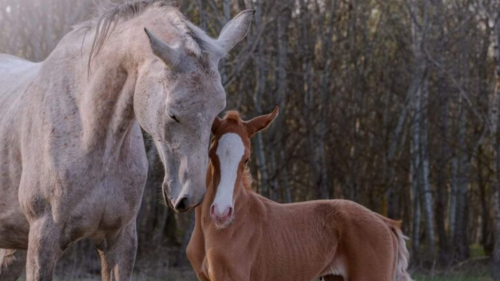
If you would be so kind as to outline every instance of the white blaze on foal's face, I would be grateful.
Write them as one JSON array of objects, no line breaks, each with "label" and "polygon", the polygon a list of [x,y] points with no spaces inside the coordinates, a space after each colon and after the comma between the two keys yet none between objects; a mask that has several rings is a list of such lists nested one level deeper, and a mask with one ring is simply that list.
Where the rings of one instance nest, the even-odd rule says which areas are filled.
[{"label": "white blaze on foal's face", "polygon": [[226,133],[220,137],[216,151],[216,155],[218,156],[220,168],[220,180],[214,201],[211,207],[211,215],[218,227],[223,228],[230,224],[234,214],[234,208],[233,204],[234,200],[233,196],[238,174],[239,165],[245,152],[245,146],[240,136],[235,133]]}]

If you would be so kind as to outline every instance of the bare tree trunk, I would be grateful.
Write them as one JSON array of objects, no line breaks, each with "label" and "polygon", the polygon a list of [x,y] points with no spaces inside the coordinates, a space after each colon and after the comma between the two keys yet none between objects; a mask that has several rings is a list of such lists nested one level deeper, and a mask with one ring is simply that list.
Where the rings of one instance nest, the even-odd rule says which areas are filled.
[{"label": "bare tree trunk", "polygon": [[[484,250],[486,255],[491,255],[491,251],[487,251],[490,247],[489,243],[488,238],[490,231],[490,211],[488,207],[489,203],[487,197],[488,196],[486,188],[487,185],[485,181],[484,171],[486,168],[482,160],[477,160],[478,185],[479,191],[479,199],[481,203],[481,232],[480,243]],[[480,159],[485,157],[483,150],[479,147],[478,154],[478,158]]]},{"label": "bare tree trunk", "polygon": [[438,82],[439,106],[439,116],[438,123],[440,138],[439,149],[437,163],[437,174],[436,187],[437,191],[435,204],[436,220],[436,230],[438,235],[439,247],[439,257],[441,262],[450,264],[451,259],[450,254],[450,250],[446,228],[446,209],[448,176],[447,171],[449,152],[449,100],[448,95],[449,91],[448,86],[448,82],[445,71],[446,70],[445,61],[446,50],[445,43],[444,15],[443,0],[437,0],[430,3],[434,5],[435,29],[436,27],[435,50],[438,55],[437,60],[439,65],[443,66],[443,69],[437,68]]},{"label": "bare tree trunk", "polygon": [[[266,86],[266,68],[264,60],[264,44],[261,40],[258,45],[254,60],[256,65],[256,87],[253,99],[254,99],[254,104],[255,114],[259,115],[263,113],[262,106],[262,101]],[[269,179],[266,159],[264,151],[264,146],[262,137],[262,133],[255,136],[255,153],[260,176],[260,186],[262,195],[268,197],[270,196],[269,183]],[[257,0],[254,2],[255,12],[255,18],[254,20],[255,30],[259,30],[260,26],[262,23],[262,4],[261,0]]]},{"label": "bare tree trunk", "polygon": [[313,12],[308,9],[308,3],[303,0],[299,0],[300,8],[300,40],[302,43],[300,50],[301,54],[302,72],[302,87],[304,94],[304,102],[303,113],[305,126],[308,128],[306,135],[307,143],[307,155],[308,161],[309,177],[315,192],[315,198],[321,198],[321,163],[317,161],[318,148],[318,137],[316,134],[316,106],[313,85],[313,69],[312,65],[314,60],[314,51],[315,39],[314,35],[308,32],[312,23],[311,13]]},{"label": "bare tree trunk", "polygon": [[203,0],[197,0],[199,16],[200,26],[203,30],[205,30],[207,29],[206,14],[203,3]]},{"label": "bare tree trunk", "polygon": [[[410,167],[410,180],[412,188],[412,199],[411,199],[413,207],[413,219],[412,234],[411,238],[412,242],[412,259],[418,262],[420,251],[420,231],[421,215],[419,183],[418,169],[416,167],[420,166],[419,161],[418,153],[414,153],[415,157],[411,160]],[[412,150],[416,149],[416,144],[412,140]]]},{"label": "bare tree trunk", "polygon": [[492,168],[494,175],[492,178],[493,199],[492,204],[494,223],[494,241],[495,241],[493,253],[493,267],[492,276],[494,280],[500,280],[500,168],[500,142],[498,134],[499,95],[500,87],[499,88],[500,80],[500,13],[496,14],[494,29],[494,41],[496,53],[495,52],[496,66],[496,80],[494,90],[490,104],[489,120],[490,132],[491,152],[493,155],[493,168]]},{"label": "bare tree trunk", "polygon": [[274,173],[270,178],[270,196],[271,200],[275,201],[279,201],[281,195],[280,192],[280,187],[278,179],[279,170],[277,165],[277,161],[276,159],[278,156],[274,148],[269,153],[270,155],[269,160],[269,164],[268,166],[270,171],[274,171]]},{"label": "bare tree trunk", "polygon": [[288,89],[287,88],[287,75],[288,45],[288,28],[290,21],[292,8],[289,6],[293,4],[291,0],[283,1],[282,7],[278,16],[277,25],[277,48],[278,52],[277,57],[277,102],[281,110],[281,114],[275,122],[275,128],[274,133],[277,145],[276,149],[278,150],[276,157],[278,160],[277,167],[278,171],[281,176],[280,190],[284,190],[284,201],[289,203],[292,199],[291,194],[287,163],[286,139],[283,136],[287,133],[286,118],[286,105]]},{"label": "bare tree trunk", "polygon": [[455,209],[451,211],[455,212],[454,221],[454,226],[453,241],[455,252],[454,258],[460,261],[466,259],[469,254],[469,247],[466,236],[468,216],[467,215],[467,202],[468,184],[469,162],[465,144],[467,117],[465,107],[460,100],[459,102],[460,106],[460,115],[458,139],[458,147],[457,151],[458,155],[458,176],[457,187],[454,196],[456,197],[455,202]]},{"label": "bare tree trunk", "polygon": [[185,267],[189,266],[189,260],[187,259],[186,250],[188,244],[190,240],[192,233],[194,229],[195,221],[195,215],[193,211],[189,216],[189,222],[187,227],[184,232],[183,238],[181,244],[180,251],[175,262],[175,266],[180,267]]},{"label": "bare tree trunk", "polygon": [[[387,216],[391,218],[396,218],[397,216],[395,204],[394,192],[394,176],[395,178],[394,164],[393,163],[397,154],[396,152],[403,147],[402,142],[402,138],[404,126],[407,118],[409,109],[412,105],[413,98],[421,82],[422,78],[419,79],[413,79],[407,92],[405,102],[402,107],[398,117],[396,126],[390,135],[391,139],[389,147],[386,158],[386,171],[387,169],[386,176],[387,190],[385,195],[389,205],[388,207]],[[387,108],[389,108],[389,104],[387,102]]]},{"label": "bare tree trunk", "polygon": [[[230,5],[229,0],[223,0],[223,18],[222,25],[225,25],[230,19]],[[227,81],[227,74],[226,59],[222,58],[220,62],[220,66],[221,66],[219,70],[220,72],[222,84],[225,85]]]},{"label": "bare tree trunk", "polygon": [[325,36],[322,39],[322,60],[324,64],[320,79],[321,92],[320,96],[318,133],[317,135],[318,141],[316,153],[316,161],[320,164],[319,173],[319,177],[318,198],[329,198],[330,196],[331,183],[328,174],[327,151],[325,142],[329,130],[327,124],[330,119],[328,115],[330,112],[329,104],[331,92],[330,91],[330,81],[333,79],[328,79],[331,75],[331,49],[333,37],[333,33],[334,21],[337,16],[338,2],[337,0],[333,0],[330,9],[330,13],[324,12],[325,16],[328,20]]},{"label": "bare tree trunk", "polygon": [[[413,134],[413,140],[415,148],[413,152],[415,157],[420,157],[420,166],[414,167],[421,172],[418,173],[421,179],[421,192],[426,223],[425,222],[428,251],[430,255],[434,256],[435,250],[433,200],[429,180],[429,165],[427,141],[428,135],[428,118],[427,114],[428,100],[427,66],[423,51],[423,46],[426,35],[428,24],[428,5],[427,1],[420,2],[415,0],[410,0],[410,12],[413,17],[412,25],[413,47],[413,51],[415,59],[414,79],[419,79],[416,77],[423,77],[422,82],[419,87],[413,100],[414,120],[413,125],[414,129]],[[420,9],[419,4],[422,4],[423,15],[419,16]],[[420,22],[417,19],[422,18]]]},{"label": "bare tree trunk", "polygon": [[421,91],[421,96],[422,100],[420,109],[419,120],[418,122],[421,128],[420,141],[421,164],[422,188],[426,221],[426,229],[429,249],[429,253],[433,256],[435,252],[435,243],[434,220],[433,198],[429,180],[430,175],[429,158],[427,141],[428,139],[428,118],[427,114],[428,102],[428,84],[427,79],[425,79]]}]

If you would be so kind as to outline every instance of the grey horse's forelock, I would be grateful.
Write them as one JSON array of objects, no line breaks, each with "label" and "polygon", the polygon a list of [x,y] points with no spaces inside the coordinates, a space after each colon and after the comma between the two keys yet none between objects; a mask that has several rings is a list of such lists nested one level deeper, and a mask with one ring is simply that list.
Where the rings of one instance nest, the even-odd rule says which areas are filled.
[{"label": "grey horse's forelock", "polygon": [[186,21],[187,26],[189,30],[189,34],[198,45],[202,52],[213,54],[219,58],[225,57],[227,54],[225,49],[214,39],[209,36],[201,29],[195,25],[188,21]]},{"label": "grey horse's forelock", "polygon": [[[147,0],[131,1],[120,4],[109,2],[109,0],[97,4],[98,10],[98,15],[96,19],[90,21],[90,28],[95,27],[95,35],[89,57],[88,63],[90,68],[91,61],[98,55],[106,41],[119,20],[126,21],[139,15],[146,10],[153,7],[160,9],[173,9],[178,10],[172,5],[176,2],[169,0]],[[224,48],[217,43],[217,41],[209,36],[202,30],[184,18],[182,18],[188,30],[187,34],[198,46],[201,52],[213,54],[220,58],[226,55]]]}]

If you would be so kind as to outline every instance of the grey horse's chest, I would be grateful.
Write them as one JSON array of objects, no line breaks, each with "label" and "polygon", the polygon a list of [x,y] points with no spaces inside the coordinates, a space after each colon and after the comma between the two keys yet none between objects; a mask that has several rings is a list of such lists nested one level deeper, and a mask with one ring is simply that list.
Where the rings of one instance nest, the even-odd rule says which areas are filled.
[{"label": "grey horse's chest", "polygon": [[115,152],[111,152],[104,150],[92,152],[74,149],[70,152],[59,151],[52,160],[39,163],[38,170],[32,177],[27,176],[25,181],[21,184],[20,201],[26,215],[35,219],[40,216],[50,214],[54,221],[69,232],[71,236],[84,237],[93,236],[95,232],[119,229],[131,222],[136,216],[142,200],[142,196],[147,176],[147,160],[141,133],[138,127],[136,131],[129,141],[128,145]]}]

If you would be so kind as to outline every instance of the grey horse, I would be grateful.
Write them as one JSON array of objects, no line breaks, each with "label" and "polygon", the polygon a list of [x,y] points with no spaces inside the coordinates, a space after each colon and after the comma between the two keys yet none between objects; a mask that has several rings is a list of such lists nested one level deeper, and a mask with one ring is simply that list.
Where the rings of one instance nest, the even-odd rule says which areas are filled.
[{"label": "grey horse", "polygon": [[243,11],[225,25],[218,38],[213,39],[191,23],[175,8],[162,1],[145,0],[138,2],[111,6],[95,19],[80,25],[64,37],[47,59],[39,64],[11,56],[0,54],[0,244],[1,252],[0,281],[17,280],[25,265],[28,281],[52,280],[54,266],[65,250],[80,239],[89,238],[94,241],[101,261],[103,280],[130,280],[136,255],[137,242],[135,221],[140,205],[148,169],[141,128],[151,135],[167,172],[161,189],[166,201],[175,211],[186,211],[201,203],[205,190],[205,173],[208,163],[208,148],[212,121],[225,106],[226,98],[217,67],[220,59],[245,36],[251,23],[252,10]]}]

